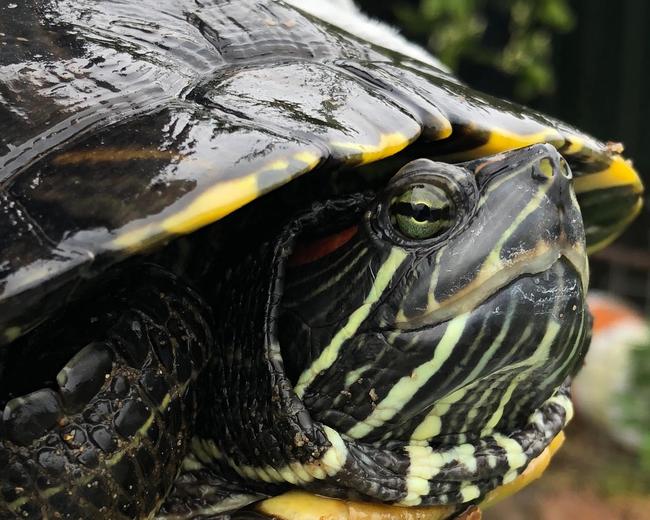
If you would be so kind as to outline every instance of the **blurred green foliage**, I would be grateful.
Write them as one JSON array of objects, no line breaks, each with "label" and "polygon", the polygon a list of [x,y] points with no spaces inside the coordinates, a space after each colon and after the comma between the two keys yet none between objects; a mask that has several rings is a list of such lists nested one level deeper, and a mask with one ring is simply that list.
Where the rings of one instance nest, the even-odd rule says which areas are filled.
[{"label": "blurred green foliage", "polygon": [[495,68],[514,80],[514,95],[521,100],[528,100],[537,96],[550,93],[554,87],[554,74],[552,64],[552,38],[554,34],[570,31],[574,24],[574,17],[567,0],[420,0],[417,6],[400,3],[393,4],[394,14],[410,35],[425,39],[429,48],[447,65],[453,70],[457,70],[462,61]]},{"label": "blurred green foliage", "polygon": [[[650,348],[650,343],[639,344],[632,350],[630,364],[632,371],[629,383],[629,389],[622,397],[623,416],[627,425],[635,428],[641,435],[640,458],[641,466],[644,472],[650,475]],[[650,332],[650,321],[647,328]]]}]

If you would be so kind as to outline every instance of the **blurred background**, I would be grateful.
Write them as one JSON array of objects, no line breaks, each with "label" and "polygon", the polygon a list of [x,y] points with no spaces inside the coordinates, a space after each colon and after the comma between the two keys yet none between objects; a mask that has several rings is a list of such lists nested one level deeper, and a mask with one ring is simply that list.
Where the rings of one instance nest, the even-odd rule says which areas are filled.
[{"label": "blurred background", "polygon": [[[397,26],[406,37],[428,48],[467,83],[480,90],[526,104],[564,120],[601,139],[620,142],[644,178],[647,188],[650,182],[650,1],[634,0],[356,0],[365,12]],[[592,309],[596,321],[591,352],[574,389],[577,413],[567,432],[567,442],[544,477],[523,492],[485,512],[488,520],[650,519],[650,332],[650,201],[646,195],[646,205],[640,217],[617,242],[592,258]]]}]

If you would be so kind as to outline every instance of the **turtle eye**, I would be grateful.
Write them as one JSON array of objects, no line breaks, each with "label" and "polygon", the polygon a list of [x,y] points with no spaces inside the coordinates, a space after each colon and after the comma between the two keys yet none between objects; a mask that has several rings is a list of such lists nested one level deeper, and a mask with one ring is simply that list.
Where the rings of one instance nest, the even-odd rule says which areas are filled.
[{"label": "turtle eye", "polygon": [[455,211],[454,203],[447,192],[439,186],[427,184],[416,184],[411,186],[401,194],[392,199],[390,206],[391,222],[400,233],[407,238],[416,240],[427,239],[442,235],[453,226]]}]

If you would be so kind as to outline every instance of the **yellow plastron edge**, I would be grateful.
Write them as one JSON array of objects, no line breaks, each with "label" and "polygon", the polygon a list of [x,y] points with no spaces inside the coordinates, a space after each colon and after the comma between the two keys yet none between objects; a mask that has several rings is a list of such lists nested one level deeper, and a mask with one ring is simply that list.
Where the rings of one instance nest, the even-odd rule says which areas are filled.
[{"label": "yellow plastron edge", "polygon": [[560,432],[551,442],[539,456],[532,460],[523,473],[511,482],[503,485],[490,492],[481,504],[481,507],[486,508],[498,502],[515,494],[541,476],[547,468],[554,454],[558,451],[565,441],[565,436],[564,432]]},{"label": "yellow plastron edge", "polygon": [[448,517],[456,508],[449,506],[421,507],[404,507],[329,498],[316,495],[303,491],[291,491],[282,495],[265,500],[257,506],[256,510],[268,516],[282,520],[442,520]]},{"label": "yellow plastron edge", "polygon": [[[282,520],[445,520],[456,508],[452,506],[437,506],[411,507],[395,506],[329,498],[316,495],[303,491],[291,491],[282,495],[262,501],[256,507],[257,512]],[[565,438],[564,433],[560,432],[545,450],[529,464],[525,471],[510,483],[503,485],[489,493],[480,506],[487,507],[514,494],[541,476],[548,466],[552,457],[562,445]],[[460,518],[480,520],[480,512],[475,510]]]}]

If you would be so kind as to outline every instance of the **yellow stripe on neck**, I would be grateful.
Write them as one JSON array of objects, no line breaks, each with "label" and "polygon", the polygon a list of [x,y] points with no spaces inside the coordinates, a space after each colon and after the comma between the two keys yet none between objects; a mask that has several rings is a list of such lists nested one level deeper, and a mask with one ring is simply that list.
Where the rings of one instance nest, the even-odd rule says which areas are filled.
[{"label": "yellow stripe on neck", "polygon": [[[259,512],[279,520],[442,520],[448,518],[455,510],[457,506],[425,506],[409,507],[327,498],[304,491],[295,490],[260,502],[255,508]],[[516,493],[541,476],[548,466],[552,457],[562,445],[565,439],[564,433],[560,432],[543,452],[531,462],[523,473],[509,483],[505,484],[490,492],[479,507],[486,508]],[[480,520],[481,514],[476,508],[459,517],[465,520]]]}]

